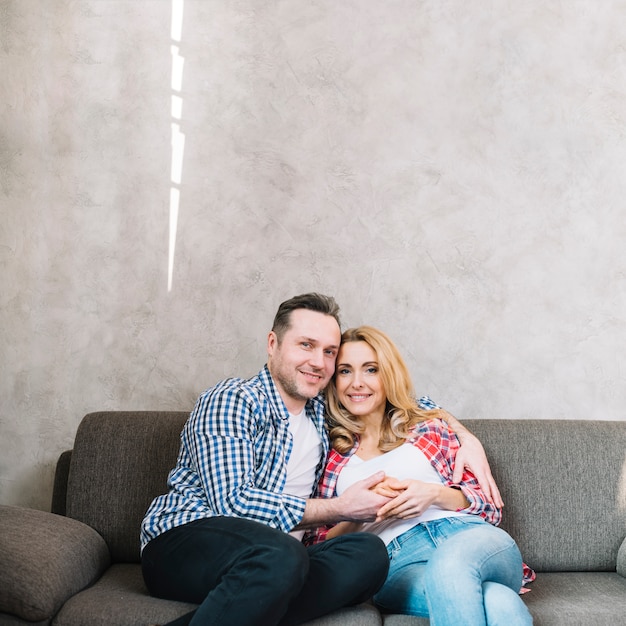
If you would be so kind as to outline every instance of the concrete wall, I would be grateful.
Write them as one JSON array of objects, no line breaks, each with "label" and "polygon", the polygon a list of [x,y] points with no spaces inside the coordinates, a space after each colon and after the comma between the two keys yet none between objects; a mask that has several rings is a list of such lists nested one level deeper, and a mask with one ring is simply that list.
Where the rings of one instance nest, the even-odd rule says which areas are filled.
[{"label": "concrete wall", "polygon": [[626,1],[581,1],[341,0],[0,0],[0,263],[0,502],[48,509],[57,454],[71,446],[78,422],[87,411],[106,409],[191,409],[198,393],[227,375],[252,375],[264,363],[266,334],[279,301],[315,289],[338,297],[347,326],[367,322],[387,330],[403,348],[418,388],[460,417],[624,419],[626,410],[626,172]]}]

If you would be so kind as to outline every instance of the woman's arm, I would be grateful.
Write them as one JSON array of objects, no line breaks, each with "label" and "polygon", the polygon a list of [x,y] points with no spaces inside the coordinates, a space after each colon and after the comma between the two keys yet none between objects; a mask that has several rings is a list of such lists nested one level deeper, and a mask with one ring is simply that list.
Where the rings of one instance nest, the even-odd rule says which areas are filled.
[{"label": "woman's arm", "polygon": [[363,524],[356,522],[340,522],[334,526],[326,533],[325,538],[327,540],[345,534],[355,532],[359,532],[362,528]]},{"label": "woman's arm", "polygon": [[410,442],[422,451],[443,480],[443,484],[448,487],[461,490],[469,504],[463,508],[463,512],[483,517],[486,521],[494,525],[498,525],[501,519],[501,508],[496,506],[486,495],[473,473],[468,470],[464,470],[460,482],[454,482],[452,473],[457,465],[456,459],[461,447],[459,438],[450,428],[445,419],[437,418],[418,423],[415,428]]},{"label": "woman's arm", "polygon": [[480,441],[450,413],[442,409],[442,417],[459,438],[461,446],[457,454],[452,480],[456,483],[461,483],[464,469],[470,470],[478,481],[486,497],[498,508],[502,508],[504,504],[500,493],[492,473],[483,447]]}]

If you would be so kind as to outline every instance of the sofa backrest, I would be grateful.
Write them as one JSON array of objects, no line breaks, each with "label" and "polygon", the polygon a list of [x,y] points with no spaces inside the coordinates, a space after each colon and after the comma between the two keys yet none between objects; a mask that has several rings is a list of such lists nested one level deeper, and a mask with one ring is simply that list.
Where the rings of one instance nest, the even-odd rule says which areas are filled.
[{"label": "sofa backrest", "polygon": [[166,481],[169,471],[174,467],[179,449],[181,430],[190,412],[102,412],[85,415],[77,431],[69,468],[66,499],[66,515],[90,525],[101,534],[110,548],[112,562],[138,562],[140,557],[139,535],[141,522],[147,508],[154,497],[167,491]]},{"label": "sofa backrest", "polygon": [[517,540],[526,563],[539,571],[615,571],[617,553],[626,533],[626,421],[548,420],[495,420],[483,419],[463,422],[483,443],[505,503],[502,526]]},{"label": "sofa backrest", "polygon": [[[494,475],[505,500],[503,526],[518,541],[525,561],[538,571],[614,571],[618,549],[626,533],[626,421],[528,420],[476,419],[463,422],[482,442],[487,452]],[[69,465],[66,501],[66,514],[95,528],[107,542],[114,562],[139,562],[139,526],[147,507],[155,496],[166,492],[166,478],[176,461],[180,442],[180,434],[189,412],[101,412],[88,414],[79,425]]]}]

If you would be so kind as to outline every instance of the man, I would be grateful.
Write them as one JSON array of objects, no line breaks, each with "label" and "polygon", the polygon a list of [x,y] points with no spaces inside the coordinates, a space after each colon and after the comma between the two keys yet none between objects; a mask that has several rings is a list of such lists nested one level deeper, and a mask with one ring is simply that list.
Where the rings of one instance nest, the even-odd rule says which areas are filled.
[{"label": "man", "polygon": [[314,499],[310,497],[321,474],[329,445],[324,426],[323,390],[333,376],[340,339],[339,309],[333,298],[314,293],[297,296],[280,304],[268,340],[268,364],[251,380],[228,379],[203,393],[183,430],[178,460],[168,479],[169,493],[154,499],[142,523],[142,567],[147,587],[154,596],[197,603],[199,609],[170,624],[237,626],[304,623],[341,607],[363,602],[378,590],[387,576],[388,558],[383,541],[368,533],[355,533],[306,548],[299,540],[303,529],[344,520],[361,521],[374,520],[377,511],[389,500],[370,489],[385,477],[381,472],[359,482],[335,499]]}]

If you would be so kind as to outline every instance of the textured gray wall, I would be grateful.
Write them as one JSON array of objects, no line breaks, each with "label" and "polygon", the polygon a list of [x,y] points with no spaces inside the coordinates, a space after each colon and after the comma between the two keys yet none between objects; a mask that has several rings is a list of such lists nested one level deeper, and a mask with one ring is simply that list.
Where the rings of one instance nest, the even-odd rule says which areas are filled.
[{"label": "textured gray wall", "polygon": [[420,393],[427,393],[460,417],[624,419],[626,403],[626,219],[626,1],[589,1],[335,0],[0,0],[0,150],[2,286],[0,292],[0,502],[48,508],[57,454],[71,446],[76,427],[85,412],[103,409],[190,409],[198,393],[226,375],[254,373],[264,362],[266,334],[279,301],[302,291],[317,290],[337,295],[347,326],[367,322],[384,328],[402,345]]}]

